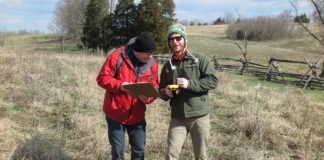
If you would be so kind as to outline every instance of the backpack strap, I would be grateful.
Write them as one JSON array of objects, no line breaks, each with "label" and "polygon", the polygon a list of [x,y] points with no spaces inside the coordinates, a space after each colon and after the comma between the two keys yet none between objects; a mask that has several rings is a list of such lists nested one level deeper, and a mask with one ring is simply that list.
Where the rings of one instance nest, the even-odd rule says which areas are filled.
[{"label": "backpack strap", "polygon": [[[125,54],[125,51],[121,48],[119,48],[119,54],[120,52],[117,63],[114,69],[114,76],[112,77],[117,78],[118,74],[117,76],[117,73],[119,69],[122,65],[122,54]],[[151,76],[150,74],[149,76],[151,82],[153,78],[153,76],[155,73],[153,71],[153,67],[154,59],[153,62],[149,62],[152,63],[150,67],[151,72]]]},{"label": "backpack strap", "polygon": [[124,51],[121,47],[119,50],[120,55],[119,53],[119,55],[117,63],[114,69],[114,76],[112,77],[117,78],[118,74],[117,76],[117,73],[119,69],[122,64],[122,54],[124,54]]},{"label": "backpack strap", "polygon": [[153,75],[156,73],[152,71],[154,70],[153,69],[154,61],[150,68],[151,71],[151,75],[149,75],[150,81],[154,80],[153,79]]}]

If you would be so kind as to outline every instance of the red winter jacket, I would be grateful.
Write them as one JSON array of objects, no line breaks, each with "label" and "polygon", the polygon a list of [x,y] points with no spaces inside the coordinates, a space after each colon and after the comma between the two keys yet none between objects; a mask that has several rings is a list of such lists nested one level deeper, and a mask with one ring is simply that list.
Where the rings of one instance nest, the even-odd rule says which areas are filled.
[{"label": "red winter jacket", "polygon": [[[128,58],[126,57],[127,51],[125,51],[126,47],[124,46],[119,49],[115,51],[108,56],[99,73],[97,80],[98,85],[107,90],[106,91],[103,106],[103,110],[106,116],[116,121],[126,125],[130,125],[138,122],[144,119],[146,108],[146,104],[152,103],[155,98],[150,97],[145,104],[136,98],[132,98],[128,93],[121,90],[121,84],[124,82],[130,82],[135,83],[136,79],[136,74],[132,64]],[[158,87],[158,66],[155,60],[153,58],[143,66],[143,70],[139,72],[138,78],[137,82],[151,82],[154,86]],[[121,54],[122,58],[122,62],[118,70],[115,78],[114,76],[115,68],[117,65],[118,59]],[[122,54],[120,51],[120,49],[124,51]]]}]

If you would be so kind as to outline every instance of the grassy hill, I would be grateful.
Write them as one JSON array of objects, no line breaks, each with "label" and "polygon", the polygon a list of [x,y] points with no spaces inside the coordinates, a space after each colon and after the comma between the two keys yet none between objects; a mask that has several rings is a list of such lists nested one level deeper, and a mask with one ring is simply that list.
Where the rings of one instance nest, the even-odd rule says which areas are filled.
[{"label": "grassy hill", "polygon": [[[110,147],[108,143],[106,122],[102,110],[104,90],[98,87],[95,80],[99,70],[105,59],[103,55],[94,55],[78,52],[59,53],[59,44],[56,37],[52,35],[31,35],[25,36],[6,37],[4,46],[0,48],[0,159],[109,159]],[[220,82],[218,88],[210,92],[210,97],[212,109],[211,118],[211,134],[209,155],[211,160],[224,159],[232,160],[237,159],[319,159],[324,156],[324,93],[320,91],[301,90],[297,87],[260,81],[253,77],[243,76],[225,72],[216,72]],[[266,56],[295,60],[302,60],[305,56],[312,62],[323,55],[323,48],[306,36],[302,39],[261,42],[248,42],[248,57],[254,61],[266,64]],[[208,56],[241,58],[240,51],[234,42],[225,38],[225,26],[202,26],[188,27],[189,39],[189,44],[192,49],[207,54]],[[167,128],[170,114],[167,102],[158,99],[148,106],[146,116],[148,124],[147,128],[146,159],[158,160],[163,159],[166,151]],[[193,158],[191,142],[187,138],[180,159],[185,160]],[[130,156],[130,148],[127,144],[126,158]],[[300,71],[295,69],[292,65],[291,70]]]}]

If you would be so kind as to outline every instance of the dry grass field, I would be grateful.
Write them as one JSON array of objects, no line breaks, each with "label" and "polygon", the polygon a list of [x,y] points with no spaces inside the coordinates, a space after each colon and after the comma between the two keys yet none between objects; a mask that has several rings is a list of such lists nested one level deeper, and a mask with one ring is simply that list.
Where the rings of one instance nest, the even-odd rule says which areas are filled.
[{"label": "dry grass field", "polygon": [[[31,35],[27,36],[6,37],[4,46],[0,47],[0,159],[40,159],[44,160],[57,159],[65,160],[72,159],[80,160],[110,159],[110,148],[107,137],[107,128],[104,116],[101,110],[104,90],[97,86],[95,79],[101,66],[106,58],[101,55],[74,52],[58,53],[59,45],[53,35]],[[254,159],[285,160],[290,159],[319,160],[324,157],[324,92],[305,90],[292,86],[260,81],[253,77],[243,76],[225,72],[216,72],[219,82],[218,88],[210,92],[210,97],[212,109],[211,118],[211,134],[209,154],[211,160],[227,160]],[[248,57],[254,61],[266,64],[266,56],[295,60],[303,60],[304,56],[313,61],[323,56],[324,49],[306,36],[302,39],[287,40],[264,42],[248,42]],[[194,50],[202,52],[209,56],[241,58],[240,51],[233,41],[226,39],[225,34],[226,26],[202,26],[188,27],[189,39],[189,45]],[[147,107],[146,118],[148,124],[147,128],[146,159],[151,160],[162,160],[166,151],[167,128],[170,114],[167,102],[158,99]],[[190,138],[184,144],[180,160],[193,159]],[[127,143],[126,158],[130,158],[130,149]],[[288,66],[291,70],[300,71],[299,67]]]}]

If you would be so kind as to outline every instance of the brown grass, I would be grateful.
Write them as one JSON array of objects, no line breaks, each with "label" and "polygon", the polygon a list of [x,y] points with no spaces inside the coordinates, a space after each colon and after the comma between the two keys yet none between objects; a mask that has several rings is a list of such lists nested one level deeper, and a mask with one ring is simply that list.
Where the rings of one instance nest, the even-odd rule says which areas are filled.
[{"label": "brown grass", "polygon": [[[220,126],[215,128],[221,136],[219,145],[223,146],[225,150],[222,156],[231,157],[230,159],[244,159],[245,156],[248,159],[260,159],[268,157],[275,159],[289,159],[295,156],[304,157],[303,159],[315,159],[316,157],[309,149],[310,145],[314,147],[313,149],[322,153],[323,148],[319,149],[314,146],[319,146],[323,140],[323,134],[322,125],[315,121],[324,121],[317,116],[323,113],[323,104],[316,104],[312,102],[311,97],[307,96],[300,90],[293,87],[287,86],[282,89],[265,87],[259,84],[251,87],[242,87],[243,83],[237,80],[227,79],[220,79],[226,84],[219,87],[215,94],[220,95],[215,102],[215,106],[218,106],[214,113],[219,118],[215,118],[215,124]],[[244,90],[237,90],[236,87],[245,88]],[[304,97],[302,100],[300,97]],[[235,150],[232,152],[228,151]],[[225,143],[228,145],[223,145]]]},{"label": "brown grass", "polygon": [[[29,37],[11,39],[6,45],[0,48],[0,140],[1,144],[0,159],[102,159],[109,159],[110,148],[107,137],[107,127],[101,108],[104,90],[97,86],[95,79],[100,68],[105,59],[102,55],[77,54],[69,53],[62,54],[53,51],[58,45],[46,41],[42,43],[33,43],[41,40],[36,37],[31,41]],[[211,105],[213,109],[211,115],[212,130],[211,134],[209,155],[211,160],[224,159],[319,159],[323,157],[324,113],[324,101],[318,98],[318,93],[306,91],[290,86],[276,85],[229,73],[217,73],[220,82],[218,88],[210,92]],[[168,123],[170,118],[169,103],[158,99],[147,107],[147,124],[146,159],[163,160],[166,152],[166,143]],[[193,48],[213,56],[240,56],[239,52],[231,40],[222,39],[224,28],[217,26],[188,27],[189,37]],[[257,60],[272,53],[266,50],[281,51],[284,58],[302,58],[305,52],[272,46],[281,46],[275,42],[268,43],[251,43],[249,55]],[[192,159],[193,155],[191,142],[189,138],[185,142],[180,160]],[[126,158],[130,159],[130,148],[127,144]],[[318,54],[313,55],[310,59],[316,59]],[[200,36],[200,30],[204,30]]]},{"label": "brown grass", "polygon": [[[310,62],[315,63],[319,59],[323,59],[324,51],[324,46],[315,41],[315,40],[306,33],[305,33],[303,38],[295,39],[289,39],[274,41],[257,42],[253,41],[248,41],[247,52],[247,58],[253,62],[260,63],[258,64],[268,65],[267,58],[270,57],[281,59],[285,59],[299,61],[304,61],[305,56]],[[226,39],[225,28],[226,30],[227,25],[211,25],[209,26],[201,26],[197,27],[193,26],[188,26],[187,29],[189,36],[189,47],[193,50],[203,52],[211,57],[215,56],[217,58],[231,58],[238,59],[243,58],[240,50],[234,42],[234,41]],[[279,67],[280,72],[297,73],[304,74],[308,71],[309,67],[306,65],[280,63],[275,64]],[[237,42],[243,46],[243,41],[237,41]],[[226,64],[230,64],[230,62],[222,62]],[[241,65],[238,62],[237,65]]]}]

